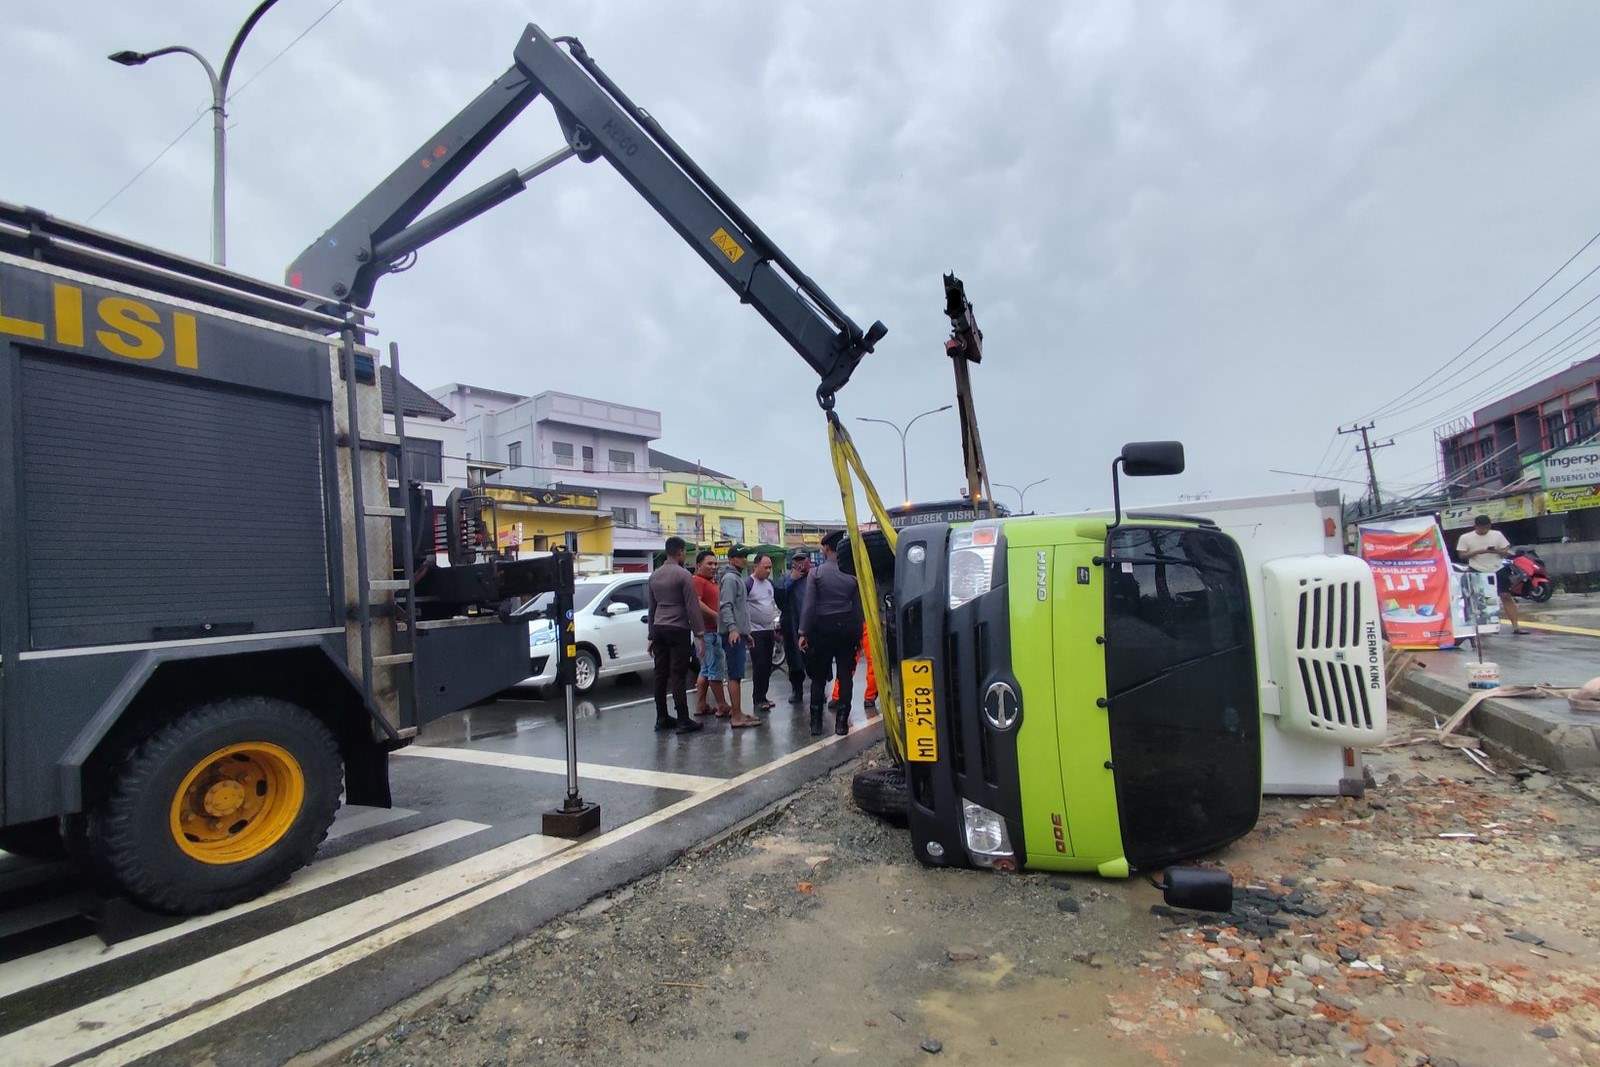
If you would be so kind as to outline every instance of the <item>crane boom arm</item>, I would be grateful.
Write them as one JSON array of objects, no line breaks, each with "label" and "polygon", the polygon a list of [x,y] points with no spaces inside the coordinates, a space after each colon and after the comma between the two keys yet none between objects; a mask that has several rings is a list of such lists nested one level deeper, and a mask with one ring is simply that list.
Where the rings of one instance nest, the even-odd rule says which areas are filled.
[{"label": "crane boom arm", "polygon": [[[756,309],[822,378],[818,393],[826,405],[887,331],[880,321],[863,331],[716,185],[649,114],[629,100],[573,38],[553,39],[530,23],[515,48],[512,67],[441,128],[423,146],[294,261],[286,275],[291,286],[359,305],[369,304],[378,279],[411,253],[523,190],[530,179],[573,156],[587,163],[603,157],[741,298]],[[417,218],[451,182],[534,98],[542,95],[551,103],[568,144],[525,170],[505,173],[425,217]],[[314,306],[325,298],[307,297]]]}]

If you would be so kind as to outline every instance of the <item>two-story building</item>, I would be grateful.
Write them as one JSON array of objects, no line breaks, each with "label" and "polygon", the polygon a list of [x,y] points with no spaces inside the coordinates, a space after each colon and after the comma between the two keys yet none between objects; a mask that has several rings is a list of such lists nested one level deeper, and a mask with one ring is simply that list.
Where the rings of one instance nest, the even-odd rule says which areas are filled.
[{"label": "two-story building", "polygon": [[648,456],[662,483],[662,489],[649,500],[649,525],[665,536],[676,534],[695,544],[719,545],[785,545],[785,521],[783,500],[767,500],[760,486],[752,486],[733,476],[652,448]]},{"label": "two-story building", "polygon": [[[465,428],[453,410],[402,376],[397,377],[388,366],[380,368],[384,432],[395,433],[395,411],[398,403],[406,419],[408,476],[430,491],[436,504],[443,504],[449,489],[467,486]],[[392,455],[389,461],[391,479],[397,475],[397,465]]]},{"label": "two-story building", "polygon": [[[450,409],[465,412],[465,453],[483,468],[485,486],[596,495],[596,512],[610,525],[610,565],[619,570],[647,570],[654,554],[664,546],[664,536],[648,526],[649,500],[662,489],[661,478],[650,469],[649,443],[661,435],[661,417],[659,411],[549,390],[529,397],[454,383],[433,391],[433,396]],[[593,522],[584,524],[579,534],[587,533]]]},{"label": "two-story building", "polygon": [[1439,448],[1450,502],[1441,515],[1446,531],[1467,527],[1475,514],[1488,514],[1514,543],[1567,543],[1558,555],[1588,551],[1600,559],[1600,549],[1578,549],[1575,544],[1600,542],[1600,355],[1595,355],[1476,410],[1470,421],[1439,435]]}]

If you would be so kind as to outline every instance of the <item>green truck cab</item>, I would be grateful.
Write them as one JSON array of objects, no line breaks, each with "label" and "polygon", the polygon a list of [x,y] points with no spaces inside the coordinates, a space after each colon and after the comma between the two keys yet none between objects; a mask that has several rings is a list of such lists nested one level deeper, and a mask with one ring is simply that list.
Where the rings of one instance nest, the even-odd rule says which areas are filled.
[{"label": "green truck cab", "polygon": [[[893,569],[892,630],[905,724],[907,819],[917,857],[928,865],[1085,872],[1112,878],[1170,865],[1220,848],[1254,828],[1262,794],[1263,728],[1286,729],[1329,743],[1350,744],[1381,733],[1382,674],[1371,576],[1360,560],[1323,554],[1263,562],[1253,607],[1251,576],[1239,544],[1210,519],[1120,511],[1113,516],[1019,517],[913,525],[899,529]],[[1177,469],[1182,470],[1181,446],[1170,443]]]}]

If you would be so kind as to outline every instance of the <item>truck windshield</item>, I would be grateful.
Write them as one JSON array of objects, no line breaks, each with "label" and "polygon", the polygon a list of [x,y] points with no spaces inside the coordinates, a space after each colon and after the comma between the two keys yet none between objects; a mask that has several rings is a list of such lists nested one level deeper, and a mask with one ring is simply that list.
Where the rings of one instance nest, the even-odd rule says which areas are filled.
[{"label": "truck windshield", "polygon": [[1207,851],[1247,832],[1256,819],[1260,789],[1260,741],[1256,678],[1247,585],[1240,555],[1232,540],[1217,531],[1197,528],[1131,526],[1114,530],[1108,545],[1106,656],[1111,741],[1124,846],[1131,864],[1149,868]]}]

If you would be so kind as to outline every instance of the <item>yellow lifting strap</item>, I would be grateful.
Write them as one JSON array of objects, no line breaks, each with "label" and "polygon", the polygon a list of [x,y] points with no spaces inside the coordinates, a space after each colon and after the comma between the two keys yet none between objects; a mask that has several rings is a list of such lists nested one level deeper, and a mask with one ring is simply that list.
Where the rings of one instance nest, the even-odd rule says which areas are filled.
[{"label": "yellow lifting strap", "polygon": [[831,457],[841,494],[846,526],[850,541],[873,667],[877,678],[888,748],[896,763],[905,763],[905,739],[899,679],[890,668],[885,631],[875,577],[858,521],[854,485],[851,478],[852,468],[865,494],[871,511],[892,552],[896,549],[897,533],[845,427],[833,411],[829,409],[828,416]]}]

